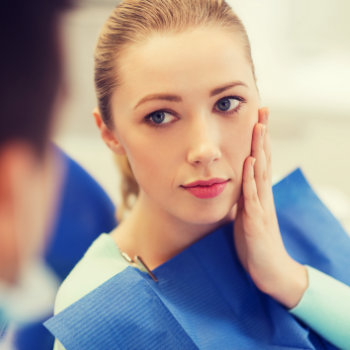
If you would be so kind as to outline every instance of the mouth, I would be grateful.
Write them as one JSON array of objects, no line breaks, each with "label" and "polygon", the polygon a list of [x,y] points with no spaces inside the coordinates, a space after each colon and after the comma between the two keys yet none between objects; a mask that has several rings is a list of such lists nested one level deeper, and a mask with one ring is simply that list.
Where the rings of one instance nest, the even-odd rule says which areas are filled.
[{"label": "mouth", "polygon": [[208,180],[200,180],[181,186],[183,188],[191,194],[198,198],[203,199],[215,198],[220,195],[224,190],[229,180],[225,179],[217,178],[213,178]]}]

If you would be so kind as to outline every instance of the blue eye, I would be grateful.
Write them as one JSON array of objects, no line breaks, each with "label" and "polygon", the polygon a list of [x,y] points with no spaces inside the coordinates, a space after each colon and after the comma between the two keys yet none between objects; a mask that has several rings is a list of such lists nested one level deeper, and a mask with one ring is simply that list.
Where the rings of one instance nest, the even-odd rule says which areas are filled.
[{"label": "blue eye", "polygon": [[161,110],[158,111],[152,112],[152,113],[145,117],[146,121],[147,121],[153,125],[155,126],[159,126],[170,123],[176,118],[169,113]]},{"label": "blue eye", "polygon": [[157,111],[149,115],[149,119],[151,119],[155,124],[159,124],[163,123],[163,122],[165,119],[165,113],[162,111]]},{"label": "blue eye", "polygon": [[241,102],[241,98],[235,97],[225,97],[221,99],[216,103],[216,109],[222,112],[227,112],[235,110],[239,107],[242,101]]}]

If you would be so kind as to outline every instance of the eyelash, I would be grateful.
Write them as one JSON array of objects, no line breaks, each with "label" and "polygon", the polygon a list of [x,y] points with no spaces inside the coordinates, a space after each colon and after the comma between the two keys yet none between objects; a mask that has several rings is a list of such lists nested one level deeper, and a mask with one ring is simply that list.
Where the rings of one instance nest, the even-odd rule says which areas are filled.
[{"label": "eyelash", "polygon": [[[215,111],[221,114],[228,115],[238,113],[242,106],[242,104],[246,103],[246,101],[243,97],[237,96],[225,96],[216,101],[214,108],[216,107],[219,102],[225,99],[232,99],[236,100],[240,102],[238,106],[234,109],[229,111],[221,111],[216,109]],[[171,111],[167,110],[160,109],[152,112],[146,116],[144,118],[145,122],[151,126],[156,128],[160,128],[165,127],[169,124],[170,124],[174,123],[172,122],[161,124],[154,123],[151,118],[155,113],[160,112],[171,114],[173,117],[175,113]]]},{"label": "eyelash", "polygon": [[[167,123],[163,124],[158,124],[153,122],[151,118],[152,118],[152,114],[153,115],[160,112],[169,114],[173,116],[175,115],[175,113],[171,111],[167,110],[160,109],[150,113],[144,118],[145,122],[151,126],[156,128],[165,127],[169,124],[172,124],[172,122]],[[173,117],[176,118],[176,117],[177,116]]]},{"label": "eyelash", "polygon": [[225,115],[233,114],[238,113],[244,103],[246,103],[246,101],[243,97],[237,96],[226,96],[221,98],[215,103],[215,107],[221,101],[227,99],[232,99],[236,100],[240,102],[238,106],[232,110],[228,111],[224,111],[216,110],[218,112]]}]

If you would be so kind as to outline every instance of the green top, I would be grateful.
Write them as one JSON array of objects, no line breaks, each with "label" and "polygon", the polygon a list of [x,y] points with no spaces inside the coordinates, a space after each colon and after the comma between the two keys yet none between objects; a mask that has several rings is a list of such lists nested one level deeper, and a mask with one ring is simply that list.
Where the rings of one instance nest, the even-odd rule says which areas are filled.
[{"label": "green top", "polygon": [[[289,311],[306,323],[323,337],[342,349],[350,349],[350,287],[319,271],[306,265],[309,277],[309,285],[301,300],[297,306]],[[128,262],[124,259],[111,236],[107,234],[101,234],[94,242],[80,261],[71,272],[60,287],[56,298],[55,309],[55,315],[75,302],[103,283],[129,266]],[[57,339],[54,346],[54,350],[64,350],[63,346]]]},{"label": "green top", "polygon": [[309,284],[298,305],[289,311],[294,315],[305,322],[314,330],[335,345],[345,350],[350,350],[350,287],[327,275],[307,265]]}]

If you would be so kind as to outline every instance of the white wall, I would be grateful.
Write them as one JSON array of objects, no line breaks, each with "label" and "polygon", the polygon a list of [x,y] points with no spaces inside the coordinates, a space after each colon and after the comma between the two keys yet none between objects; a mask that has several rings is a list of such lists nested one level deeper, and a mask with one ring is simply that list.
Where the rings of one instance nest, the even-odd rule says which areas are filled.
[{"label": "white wall", "polygon": [[231,4],[246,25],[251,40],[254,59],[256,63],[257,73],[262,96],[264,101],[277,107],[296,109],[326,111],[337,117],[348,117],[350,110],[349,98],[350,94],[350,25],[348,19],[350,12],[350,2],[346,0],[281,0],[230,0]]}]

